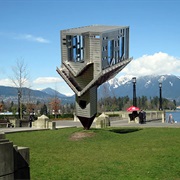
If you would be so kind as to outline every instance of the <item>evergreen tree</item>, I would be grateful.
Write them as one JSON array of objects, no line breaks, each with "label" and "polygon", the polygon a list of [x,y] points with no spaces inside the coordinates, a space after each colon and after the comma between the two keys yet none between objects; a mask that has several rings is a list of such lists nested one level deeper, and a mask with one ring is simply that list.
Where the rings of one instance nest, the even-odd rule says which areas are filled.
[{"label": "evergreen tree", "polygon": [[45,103],[40,110],[40,114],[43,115],[43,114],[45,115],[49,114],[47,112],[47,107]]}]

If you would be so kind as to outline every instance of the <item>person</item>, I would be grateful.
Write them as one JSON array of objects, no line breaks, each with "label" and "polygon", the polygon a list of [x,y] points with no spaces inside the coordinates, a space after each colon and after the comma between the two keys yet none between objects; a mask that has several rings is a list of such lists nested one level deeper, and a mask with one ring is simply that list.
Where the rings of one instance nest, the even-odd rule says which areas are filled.
[{"label": "person", "polygon": [[143,111],[142,109],[139,113],[139,123],[142,124],[143,122]]},{"label": "person", "polygon": [[141,111],[139,113],[139,123],[142,124],[146,122],[146,112],[145,111],[141,109]]},{"label": "person", "polygon": [[172,114],[169,114],[168,121],[168,123],[172,123],[170,124],[174,123],[174,120]]},{"label": "person", "polygon": [[33,110],[30,114],[29,119],[29,127],[32,127],[32,123],[35,119],[35,117],[34,108]]},{"label": "person", "polygon": [[32,127],[33,117],[30,113],[29,120],[29,127]]},{"label": "person", "polygon": [[129,114],[130,121],[134,121],[137,116],[138,118],[138,112],[137,111],[133,111],[131,112],[133,113]]}]

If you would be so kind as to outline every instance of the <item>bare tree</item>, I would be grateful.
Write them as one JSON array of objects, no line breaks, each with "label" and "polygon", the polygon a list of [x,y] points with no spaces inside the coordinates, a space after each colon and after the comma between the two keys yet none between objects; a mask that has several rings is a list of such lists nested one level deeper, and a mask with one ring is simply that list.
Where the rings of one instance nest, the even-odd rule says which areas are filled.
[{"label": "bare tree", "polygon": [[13,75],[13,77],[11,79],[15,86],[16,86],[18,95],[18,110],[19,118],[22,119],[22,103],[21,99],[22,101],[22,94],[23,96],[22,88],[26,85],[24,84],[28,81],[28,77],[27,66],[25,63],[23,58],[19,58],[21,59],[17,59],[16,64],[16,65],[12,67]]}]

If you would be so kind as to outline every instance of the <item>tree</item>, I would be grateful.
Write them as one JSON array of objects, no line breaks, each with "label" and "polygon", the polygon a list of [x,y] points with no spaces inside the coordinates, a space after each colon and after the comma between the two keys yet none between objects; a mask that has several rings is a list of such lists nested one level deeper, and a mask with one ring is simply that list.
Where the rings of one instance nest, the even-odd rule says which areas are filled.
[{"label": "tree", "polygon": [[26,106],[26,110],[28,114],[33,113],[31,112],[35,112],[34,111],[36,107],[37,106],[33,103],[27,103]]},{"label": "tree", "polygon": [[17,89],[18,99],[18,110],[19,118],[22,119],[22,94],[23,96],[22,88],[26,85],[24,84],[28,81],[28,77],[27,66],[24,62],[24,59],[20,58],[22,59],[17,59],[16,64],[16,65],[12,67],[13,75],[13,77],[11,77],[12,82],[13,82]]},{"label": "tree", "polygon": [[43,115],[43,114],[46,115],[48,114],[47,109],[47,107],[45,103],[41,108],[40,110],[40,114]]},{"label": "tree", "polygon": [[50,103],[51,108],[52,110],[52,112],[54,115],[56,119],[58,113],[59,113],[61,102],[59,98],[55,97],[55,99],[54,97]]}]

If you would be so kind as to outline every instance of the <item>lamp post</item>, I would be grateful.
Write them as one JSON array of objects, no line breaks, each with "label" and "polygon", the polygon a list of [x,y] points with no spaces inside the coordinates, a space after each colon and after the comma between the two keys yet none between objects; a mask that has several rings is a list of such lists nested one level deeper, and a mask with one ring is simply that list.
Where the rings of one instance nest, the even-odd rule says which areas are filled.
[{"label": "lamp post", "polygon": [[137,106],[136,93],[136,77],[134,77],[132,78],[133,88],[133,106]]},{"label": "lamp post", "polygon": [[162,108],[162,83],[160,81],[159,86],[159,109],[161,112]]}]

